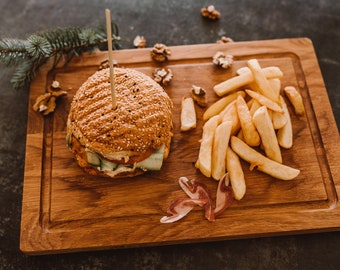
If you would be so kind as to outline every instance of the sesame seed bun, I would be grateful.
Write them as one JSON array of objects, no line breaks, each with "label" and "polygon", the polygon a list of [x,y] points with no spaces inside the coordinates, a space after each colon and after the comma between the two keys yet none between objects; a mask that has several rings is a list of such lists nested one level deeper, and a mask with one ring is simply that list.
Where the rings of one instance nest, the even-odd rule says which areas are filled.
[{"label": "sesame seed bun", "polygon": [[136,70],[125,68],[115,68],[115,89],[117,108],[113,110],[110,83],[110,74],[109,69],[103,69],[90,76],[76,93],[71,104],[67,125],[67,130],[69,138],[69,145],[79,165],[91,174],[107,175],[114,178],[137,175],[143,172],[135,168],[118,174],[101,171],[87,163],[86,151],[91,151],[108,160],[114,162],[131,164],[148,156],[156,149],[165,146],[164,159],[169,153],[171,138],[173,134],[172,113],[173,106],[172,101],[162,87],[148,76]]}]

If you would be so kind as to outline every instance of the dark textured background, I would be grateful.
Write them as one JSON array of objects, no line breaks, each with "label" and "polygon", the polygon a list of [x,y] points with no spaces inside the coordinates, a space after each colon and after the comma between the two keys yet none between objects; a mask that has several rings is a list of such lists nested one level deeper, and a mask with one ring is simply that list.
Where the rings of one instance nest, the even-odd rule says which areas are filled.
[{"label": "dark textured background", "polygon": [[[60,26],[93,26],[105,23],[104,8],[109,8],[120,30],[122,48],[133,48],[132,41],[136,35],[144,35],[150,47],[157,42],[173,45],[208,43],[214,42],[224,35],[239,41],[299,37],[308,37],[313,41],[338,126],[340,125],[340,1],[336,0],[263,0],[191,1],[132,0],[101,1],[81,0],[0,0],[0,38],[26,38],[30,33]],[[31,257],[22,254],[19,250],[19,239],[27,112],[28,89],[13,90],[10,80],[13,70],[0,65],[0,261],[0,269],[340,269],[340,232],[321,233],[305,235],[238,240],[199,244],[103,251]],[[207,21],[200,16],[200,7],[212,3],[222,14],[220,21]]]}]

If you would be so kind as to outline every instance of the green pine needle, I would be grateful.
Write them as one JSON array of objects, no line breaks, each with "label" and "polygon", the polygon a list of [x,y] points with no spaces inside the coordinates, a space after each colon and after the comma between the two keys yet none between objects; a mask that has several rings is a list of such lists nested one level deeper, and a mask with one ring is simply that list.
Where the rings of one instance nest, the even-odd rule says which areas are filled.
[{"label": "green pine needle", "polygon": [[[13,65],[18,66],[12,77],[11,82],[14,88],[17,89],[29,84],[34,78],[40,66],[47,62],[50,58],[54,57],[53,69],[58,64],[61,59],[66,59],[66,64],[71,60],[73,56],[79,55],[84,52],[92,51],[97,48],[106,48],[107,44],[106,31],[105,27],[89,28],[68,27],[70,28],[59,28],[52,30],[31,34],[26,40],[14,39],[0,39],[0,61],[8,66]],[[118,32],[118,28],[116,24],[112,23],[113,46],[114,50],[119,48],[118,41],[119,41]]]},{"label": "green pine needle", "polygon": [[0,40],[0,62],[1,62],[8,66],[13,65],[15,65],[19,63],[26,58],[28,54],[26,50],[26,47],[27,41],[15,39],[4,39]]}]

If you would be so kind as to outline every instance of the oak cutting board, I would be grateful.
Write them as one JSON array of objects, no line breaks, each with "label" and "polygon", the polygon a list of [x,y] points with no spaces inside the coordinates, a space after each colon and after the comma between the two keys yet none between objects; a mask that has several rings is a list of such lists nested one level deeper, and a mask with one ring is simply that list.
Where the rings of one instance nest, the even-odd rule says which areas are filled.
[{"label": "oak cutting board", "polygon": [[[338,201],[340,189],[339,155],[340,151],[339,135],[312,43],[306,38],[291,39],[180,46],[170,47],[172,53],[169,61],[162,65],[172,69],[175,78],[165,88],[174,103],[174,121],[175,133],[171,147],[171,153],[160,172],[150,172],[136,178],[114,180],[86,175],[75,163],[65,143],[65,126],[70,103],[75,92],[86,79],[97,70],[100,63],[108,58],[107,52],[98,52],[75,58],[66,66],[49,71],[48,67],[43,68],[31,85],[29,104],[23,198],[20,247],[23,252],[30,254],[57,253],[91,250],[200,242],[277,235],[340,230],[340,211]],[[292,85],[298,88],[303,97],[306,113],[302,118],[292,114],[294,137],[294,148],[282,152],[284,164],[300,169],[301,173],[295,180],[289,181],[276,180],[258,171],[249,171],[247,163],[243,162],[246,177],[247,193],[241,201],[236,201],[214,222],[207,221],[199,207],[182,220],[172,224],[161,224],[159,220],[164,215],[170,202],[176,198],[185,196],[178,186],[178,177],[183,176],[205,182],[214,198],[217,182],[204,176],[193,167],[197,158],[202,130],[202,117],[204,109],[196,107],[198,125],[196,129],[188,132],[180,132],[179,116],[182,96],[188,96],[192,84],[199,85],[207,90],[210,105],[218,99],[212,89],[214,85],[229,78],[251,58],[257,58],[262,67],[277,66],[283,71],[282,86]],[[136,69],[150,76],[158,64],[150,59],[150,48],[113,51],[114,58],[120,66]],[[69,94],[59,100],[54,114],[45,118],[31,109],[36,97],[44,93],[53,80],[57,80]],[[218,50],[234,56],[235,62],[230,70],[220,69],[212,64],[212,57]]]}]

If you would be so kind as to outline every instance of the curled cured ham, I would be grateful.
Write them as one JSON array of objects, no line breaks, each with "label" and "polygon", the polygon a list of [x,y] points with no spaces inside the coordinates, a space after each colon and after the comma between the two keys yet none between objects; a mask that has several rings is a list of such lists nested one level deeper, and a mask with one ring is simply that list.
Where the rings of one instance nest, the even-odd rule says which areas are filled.
[{"label": "curled cured ham", "polygon": [[200,205],[204,204],[204,200],[187,198],[179,198],[170,204],[167,212],[172,215],[168,216],[163,216],[160,220],[161,223],[171,223],[176,221],[182,218],[188,214],[194,207],[196,204]]},{"label": "curled cured ham", "polygon": [[209,221],[213,221],[214,219],[214,215],[212,207],[212,200],[207,188],[204,184],[194,180],[190,180],[186,177],[180,177],[179,180],[179,184],[182,189],[190,198],[195,199],[199,199],[204,201],[204,204],[200,205],[200,206],[204,208],[205,212],[205,216]]},{"label": "curled cured ham", "polygon": [[206,186],[203,184],[194,180],[190,180],[185,177],[179,177],[179,184],[183,191],[187,194],[189,198],[180,198],[173,201],[169,206],[167,212],[172,215],[162,217],[160,220],[161,223],[171,223],[176,221],[184,217],[193,209],[195,205],[197,205],[204,208],[205,213],[205,217],[210,221],[214,221],[214,213],[212,207],[212,201]]},{"label": "curled cured ham", "polygon": [[232,188],[229,184],[229,177],[227,173],[220,179],[217,190],[216,195],[216,205],[213,209],[213,201],[206,186],[202,183],[194,180],[190,180],[186,177],[180,177],[178,181],[180,186],[189,198],[179,198],[173,201],[169,206],[167,211],[170,216],[163,216],[160,220],[161,223],[171,223],[179,220],[186,216],[196,205],[202,207],[205,213],[205,218],[210,221],[214,221],[217,216],[221,214],[224,210],[230,206],[234,199],[233,194]]},{"label": "curled cured ham", "polygon": [[231,187],[229,184],[229,176],[227,172],[220,180],[217,188],[216,197],[216,206],[214,210],[214,216],[216,217],[222,213],[222,212],[232,204],[233,200],[233,192]]}]

